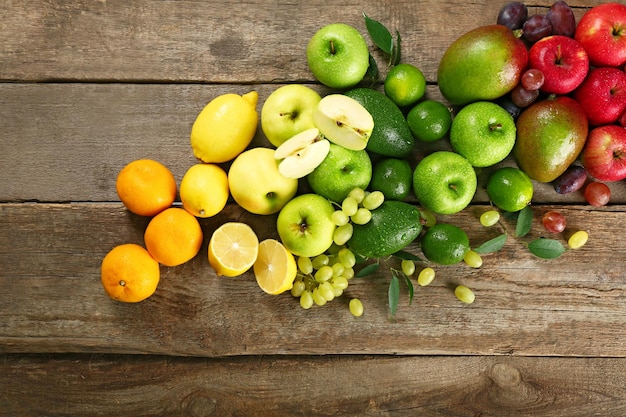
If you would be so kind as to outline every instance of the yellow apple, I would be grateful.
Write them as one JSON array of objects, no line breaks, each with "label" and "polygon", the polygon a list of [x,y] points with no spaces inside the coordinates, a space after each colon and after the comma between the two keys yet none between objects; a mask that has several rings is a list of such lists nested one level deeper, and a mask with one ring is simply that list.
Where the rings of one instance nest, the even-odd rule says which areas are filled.
[{"label": "yellow apple", "polygon": [[252,213],[266,215],[276,213],[290,200],[296,195],[299,180],[283,176],[278,169],[279,162],[275,158],[273,149],[262,147],[256,147],[243,152],[234,159],[228,171],[228,180],[230,192],[236,203],[246,210]]}]

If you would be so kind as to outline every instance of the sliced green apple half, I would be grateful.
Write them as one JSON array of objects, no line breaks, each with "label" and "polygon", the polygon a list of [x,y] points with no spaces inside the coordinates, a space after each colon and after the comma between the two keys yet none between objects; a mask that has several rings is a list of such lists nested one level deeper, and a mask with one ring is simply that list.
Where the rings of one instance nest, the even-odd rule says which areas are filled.
[{"label": "sliced green apple half", "polygon": [[315,125],[327,139],[336,144],[352,150],[360,150],[365,149],[374,127],[374,121],[371,115],[359,102],[352,98],[342,94],[331,94],[322,98],[313,113],[313,121]]},{"label": "sliced green apple half", "polygon": [[297,134],[283,143],[275,150],[274,155],[275,159],[280,160],[278,167],[279,172],[285,177],[297,179],[305,176],[312,172],[315,168],[321,164],[328,154],[330,149],[330,142],[321,135],[319,129],[315,128],[311,128]]}]

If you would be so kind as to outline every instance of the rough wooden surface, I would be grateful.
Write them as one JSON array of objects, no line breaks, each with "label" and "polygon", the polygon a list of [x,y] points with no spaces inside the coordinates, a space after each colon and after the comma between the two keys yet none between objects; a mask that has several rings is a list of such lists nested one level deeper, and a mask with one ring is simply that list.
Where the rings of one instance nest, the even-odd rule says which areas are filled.
[{"label": "rough wooden surface", "polygon": [[[232,280],[215,276],[205,259],[209,234],[221,223],[236,219],[252,224],[260,238],[275,237],[275,216],[252,216],[231,203],[221,215],[200,221],[206,238],[200,255],[182,267],[162,268],[162,280],[154,297],[133,306],[114,302],[103,293],[98,270],[104,254],[118,243],[141,242],[148,219],[129,214],[117,200],[114,187],[116,173],[130,160],[148,156],[169,165],[178,181],[194,161],[188,137],[195,116],[210,99],[225,92],[259,91],[259,104],[282,83],[305,83],[323,94],[331,91],[317,84],[307,69],[304,51],[309,37],[323,24],[339,21],[352,24],[365,34],[362,11],[403,35],[403,61],[420,66],[429,82],[428,97],[440,99],[435,77],[437,64],[447,45],[463,32],[494,20],[502,1],[490,1],[276,2],[259,0],[236,5],[232,2],[87,0],[0,2],[0,350],[0,416],[302,416],[350,415],[373,416],[617,416],[626,414],[625,278],[626,238],[620,230],[626,209],[626,183],[613,183],[611,205],[599,209],[586,205],[580,193],[559,197],[548,184],[535,184],[534,227],[526,238],[513,238],[513,222],[487,229],[478,224],[478,215],[488,208],[485,193],[479,190],[473,204],[459,215],[439,217],[466,229],[474,247],[506,230],[510,235],[503,250],[486,257],[480,270],[461,265],[438,267],[434,284],[418,289],[411,305],[404,286],[396,317],[389,318],[387,299],[391,263],[374,276],[352,281],[346,294],[363,299],[367,313],[357,320],[347,312],[348,296],[305,312],[289,294],[272,297],[261,292],[250,273]],[[590,243],[551,262],[530,255],[525,244],[537,237],[553,237],[564,242],[577,229],[590,231]],[[567,215],[568,228],[562,235],[549,235],[538,225],[541,214],[555,208]],[[478,300],[469,306],[456,301],[451,289],[461,283],[473,288]],[[600,0],[571,0],[577,17]],[[416,147],[412,162],[431,150],[438,145]],[[384,58],[365,36],[384,74]],[[530,6],[530,12],[545,12],[551,1]],[[260,129],[252,146],[268,144]],[[414,244],[407,249],[419,256],[421,249]]]}]

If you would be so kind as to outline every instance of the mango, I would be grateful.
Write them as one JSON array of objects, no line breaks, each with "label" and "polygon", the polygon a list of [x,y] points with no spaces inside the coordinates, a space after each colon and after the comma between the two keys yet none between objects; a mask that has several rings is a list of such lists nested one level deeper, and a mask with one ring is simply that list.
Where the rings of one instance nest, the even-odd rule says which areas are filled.
[{"label": "mango", "polygon": [[464,34],[452,43],[445,52],[440,61],[437,75],[439,88],[444,97],[453,105],[462,105],[481,100],[494,100],[510,92],[520,81],[521,75],[528,65],[528,51],[523,41],[518,38],[511,29],[501,25],[487,25],[479,27]]},{"label": "mango", "polygon": [[586,114],[578,102],[566,96],[560,96],[543,99],[533,104],[522,112],[516,121],[517,137],[512,153],[519,167],[532,179],[539,182],[551,182],[561,175],[577,158],[582,150],[586,141],[589,129]]},{"label": "mango", "polygon": [[358,101],[371,115],[374,121],[374,127],[366,147],[367,150],[376,154],[390,157],[405,158],[411,154],[414,144],[414,138],[404,115],[400,109],[391,99],[381,92],[370,88],[360,87],[345,92],[344,94]]},{"label": "mango", "polygon": [[392,200],[385,200],[380,206],[371,212],[371,220],[363,225],[354,224],[352,237],[347,244],[350,249],[359,255],[374,258],[388,256],[404,248],[418,237],[422,229],[419,210],[413,205],[405,202]]}]

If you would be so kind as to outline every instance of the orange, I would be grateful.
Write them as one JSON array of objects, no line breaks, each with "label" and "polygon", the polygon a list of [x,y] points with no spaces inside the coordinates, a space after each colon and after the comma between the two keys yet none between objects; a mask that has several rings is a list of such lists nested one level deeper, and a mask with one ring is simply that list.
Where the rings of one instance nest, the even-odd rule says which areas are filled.
[{"label": "orange", "polygon": [[160,271],[158,262],[141,246],[129,243],[114,247],[104,258],[101,265],[101,281],[105,291],[112,299],[123,302],[139,302],[149,297],[155,292],[160,279]]},{"label": "orange", "polygon": [[131,162],[124,167],[118,174],[116,181],[116,190],[120,199],[127,209],[133,213],[144,216],[153,216],[171,206],[175,199],[177,190],[175,178],[169,169],[159,162],[149,159],[140,159]]},{"label": "orange", "polygon": [[203,233],[200,225],[196,217],[183,208],[177,207],[171,207],[161,212],[152,218],[145,230],[144,237],[145,244],[148,251],[157,262],[166,266],[176,266],[184,263],[195,257],[198,253],[201,247],[203,239]]}]

